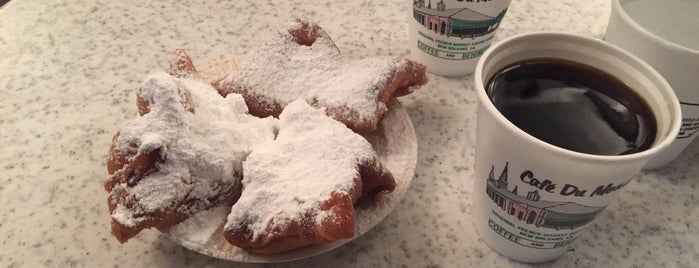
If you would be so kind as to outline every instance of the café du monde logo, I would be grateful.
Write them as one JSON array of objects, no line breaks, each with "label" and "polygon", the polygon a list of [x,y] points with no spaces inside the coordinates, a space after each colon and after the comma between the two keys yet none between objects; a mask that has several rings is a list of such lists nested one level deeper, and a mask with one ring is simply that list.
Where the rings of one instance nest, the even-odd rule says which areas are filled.
[{"label": "caf\u00e9 du monde logo", "polygon": [[541,200],[538,190],[531,191],[527,192],[525,196],[518,195],[518,189],[516,186],[511,190],[508,189],[508,164],[507,162],[498,179],[494,179],[494,164],[492,167],[487,180],[486,189],[486,193],[493,202],[504,211],[518,220],[527,224],[543,228],[549,228],[558,230],[563,229],[574,229],[584,225],[592,221],[598,213],[605,209],[602,207],[591,207],[572,202],[558,202]]},{"label": "caf\u00e9 du monde logo", "polygon": [[[432,0],[413,0],[413,16],[415,20],[425,28],[438,34],[450,37],[473,38],[489,34],[497,29],[507,9],[503,9],[497,16],[489,16],[472,9],[466,8],[451,8],[446,6],[443,0],[436,1],[434,4]],[[482,0],[478,0],[478,2],[487,2]]]}]

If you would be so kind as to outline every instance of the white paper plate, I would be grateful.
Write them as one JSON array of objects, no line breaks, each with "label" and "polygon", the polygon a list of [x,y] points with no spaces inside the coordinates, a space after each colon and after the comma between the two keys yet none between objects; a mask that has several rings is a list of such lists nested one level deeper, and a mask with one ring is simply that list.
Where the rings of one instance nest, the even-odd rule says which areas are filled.
[{"label": "white paper plate", "polygon": [[[355,215],[355,234],[353,238],[338,241],[324,245],[314,245],[273,255],[261,255],[249,253],[228,243],[223,236],[223,226],[230,208],[222,206],[201,212],[181,223],[163,232],[164,235],[173,241],[189,249],[203,254],[222,259],[241,262],[259,263],[282,262],[306,258],[326,252],[341,246],[358,237],[370,230],[391,212],[394,207],[401,201],[414,175],[417,153],[417,142],[411,119],[404,108],[397,100],[393,99],[388,105],[389,110],[377,131],[364,135],[377,152],[383,165],[392,172],[397,185],[392,193],[381,196],[377,202],[366,208],[356,208]],[[210,81],[218,80],[236,68],[237,64],[241,58],[237,57],[229,60],[221,61],[200,69],[203,76]]]}]

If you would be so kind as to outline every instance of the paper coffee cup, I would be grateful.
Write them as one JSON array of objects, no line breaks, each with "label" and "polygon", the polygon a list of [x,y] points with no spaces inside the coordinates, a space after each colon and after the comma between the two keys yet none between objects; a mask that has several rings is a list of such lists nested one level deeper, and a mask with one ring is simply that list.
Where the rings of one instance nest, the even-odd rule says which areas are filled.
[{"label": "paper coffee cup", "polygon": [[682,127],[674,143],[649,161],[645,169],[653,169],[663,167],[673,160],[696,138],[699,127],[699,20],[696,13],[699,8],[699,1],[617,0],[613,0],[610,20],[607,30],[605,40],[622,48],[635,55],[655,68],[669,83],[678,97],[682,107],[683,121]]},{"label": "paper coffee cup", "polygon": [[425,65],[430,73],[445,76],[464,76],[473,72],[478,59],[489,47],[498,27],[508,8],[510,0],[475,1],[443,0],[412,0],[411,13],[409,20],[409,46],[412,59]]},{"label": "paper coffee cup", "polygon": [[[569,246],[610,203],[630,180],[645,165],[648,160],[673,141],[679,130],[681,118],[680,107],[675,95],[666,81],[651,67],[634,56],[601,40],[560,33],[531,33],[512,37],[495,45],[484,54],[476,67],[474,79],[478,98],[477,129],[475,164],[473,219],[476,230],[484,241],[496,251],[506,257],[523,262],[545,262],[561,256]],[[538,58],[561,59],[591,66],[619,79],[646,101],[657,123],[657,132],[650,148],[637,153],[611,156],[586,154],[564,149],[542,141],[523,131],[512,123],[496,108],[486,92],[486,84],[493,75],[504,67],[525,60]]]}]

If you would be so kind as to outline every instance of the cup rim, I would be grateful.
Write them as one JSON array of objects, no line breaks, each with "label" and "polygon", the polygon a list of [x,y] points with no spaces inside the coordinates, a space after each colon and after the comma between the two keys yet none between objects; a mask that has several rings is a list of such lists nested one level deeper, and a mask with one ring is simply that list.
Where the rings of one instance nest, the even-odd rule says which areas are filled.
[{"label": "cup rim", "polygon": [[[651,156],[655,155],[673,142],[678,134],[681,124],[681,114],[679,101],[668,82],[653,68],[648,64],[631,54],[614,45],[595,38],[568,33],[551,31],[524,33],[509,37],[495,44],[484,53],[480,58],[475,68],[474,77],[475,88],[480,104],[492,114],[498,123],[513,132],[520,138],[529,143],[533,143],[543,147],[547,150],[562,156],[590,161],[619,162],[631,161],[645,158],[649,160]],[[665,137],[657,143],[654,143],[650,148],[643,151],[630,154],[620,155],[598,155],[578,152],[553,145],[537,138],[524,131],[515,125],[499,112],[488,96],[485,89],[485,81],[482,81],[484,65],[489,58],[501,47],[519,39],[532,38],[537,37],[552,37],[559,40],[566,39],[578,40],[582,44],[587,43],[603,47],[610,50],[614,53],[619,53],[624,57],[643,69],[647,69],[657,79],[661,86],[667,89],[662,95],[669,99],[671,107],[670,116],[675,119],[669,124],[669,131]]]},{"label": "cup rim", "polygon": [[685,53],[695,54],[693,55],[699,56],[699,50],[694,49],[675,43],[664,38],[652,32],[641,25],[628,14],[621,4],[620,0],[612,0],[612,11],[619,15],[619,18],[626,24],[647,38],[656,42],[660,45],[672,49],[679,50]]}]

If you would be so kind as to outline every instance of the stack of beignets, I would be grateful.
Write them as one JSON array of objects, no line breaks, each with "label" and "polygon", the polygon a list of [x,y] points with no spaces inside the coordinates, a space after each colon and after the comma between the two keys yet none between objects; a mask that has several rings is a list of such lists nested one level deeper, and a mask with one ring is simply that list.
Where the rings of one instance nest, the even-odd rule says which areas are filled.
[{"label": "stack of beignets", "polygon": [[[380,194],[392,191],[395,185],[392,175],[381,164],[371,146],[362,136],[352,131],[365,132],[375,129],[386,111],[386,104],[391,97],[406,94],[426,82],[423,66],[408,60],[390,57],[351,61],[341,56],[329,36],[318,25],[298,19],[291,27],[248,55],[238,71],[215,81],[204,81],[184,49],[174,51],[169,73],[158,73],[147,77],[141,85],[137,98],[139,117],[126,123],[114,137],[107,161],[109,177],[105,184],[112,221],[112,232],[122,244],[145,228],[166,229],[201,211],[223,204],[232,206],[223,234],[231,244],[255,253],[272,254],[312,244],[323,244],[354,236],[354,204],[359,198],[372,200]],[[270,83],[261,83],[259,79],[273,72],[285,72],[295,66],[294,74],[310,74],[305,76],[279,75]]]}]

